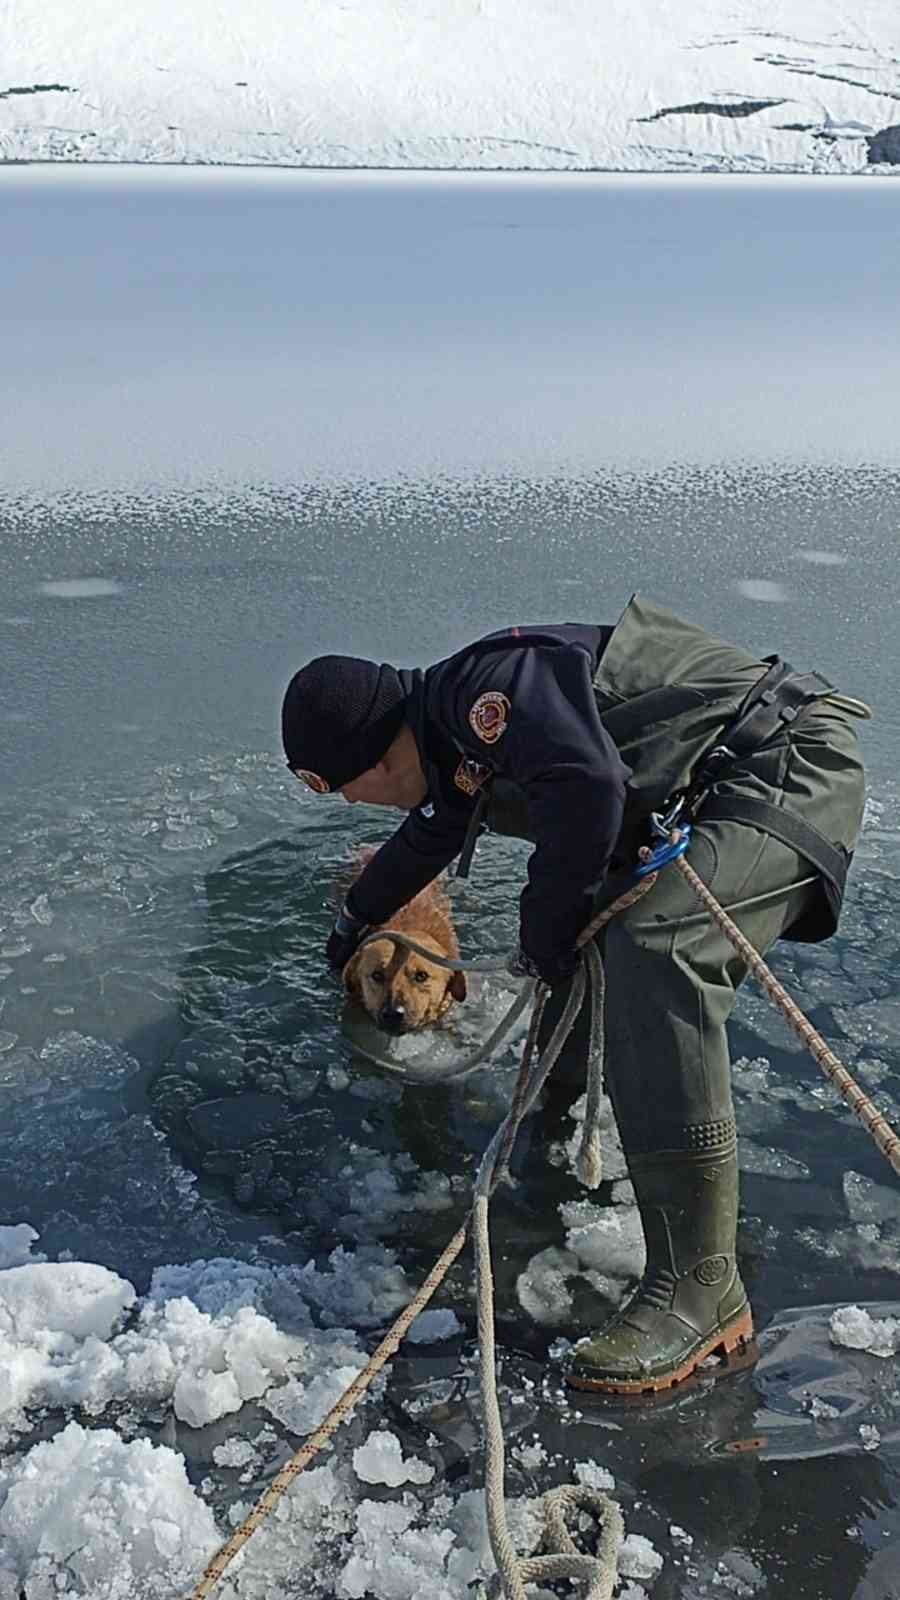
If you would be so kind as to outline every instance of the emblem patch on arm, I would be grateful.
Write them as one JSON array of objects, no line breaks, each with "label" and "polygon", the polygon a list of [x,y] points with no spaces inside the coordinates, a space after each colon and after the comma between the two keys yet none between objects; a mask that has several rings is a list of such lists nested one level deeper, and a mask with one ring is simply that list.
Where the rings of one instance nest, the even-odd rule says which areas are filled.
[{"label": "emblem patch on arm", "polygon": [[480,695],[474,703],[469,713],[469,723],[476,735],[485,743],[491,745],[497,742],[505,732],[508,725],[511,707],[508,698],[502,693],[495,691],[489,691]]},{"label": "emblem patch on arm", "polygon": [[455,786],[469,797],[476,795],[492,774],[492,769],[488,766],[477,762],[470,758],[463,758],[459,764],[454,777]]}]

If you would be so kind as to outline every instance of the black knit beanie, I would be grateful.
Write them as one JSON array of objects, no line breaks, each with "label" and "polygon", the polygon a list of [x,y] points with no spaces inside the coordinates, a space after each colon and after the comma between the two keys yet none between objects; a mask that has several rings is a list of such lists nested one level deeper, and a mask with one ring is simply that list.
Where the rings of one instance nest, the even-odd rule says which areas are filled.
[{"label": "black knit beanie", "polygon": [[293,676],[285,693],[282,709],[282,738],[289,767],[317,792],[324,793],[341,788],[375,765],[385,753],[402,725],[406,695],[395,667],[339,654],[315,658]]}]

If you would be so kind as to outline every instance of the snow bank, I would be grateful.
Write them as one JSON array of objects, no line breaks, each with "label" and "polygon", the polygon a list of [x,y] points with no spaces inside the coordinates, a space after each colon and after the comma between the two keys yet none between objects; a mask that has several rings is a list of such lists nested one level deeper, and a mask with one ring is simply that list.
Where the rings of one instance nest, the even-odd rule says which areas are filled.
[{"label": "snow bank", "polygon": [[16,26],[5,40],[0,159],[23,161],[205,163],[277,166],[653,171],[854,172],[899,159],[900,16],[893,0],[867,0],[837,15],[832,0],[734,0],[725,25],[718,0],[662,7],[650,0],[555,0],[443,1],[359,0],[340,6],[309,0],[300,27],[291,0],[258,0],[252,9],[224,11],[214,0],[197,0],[188,10],[171,0],[146,0],[137,14],[107,0],[49,10],[41,0],[17,0]]}]

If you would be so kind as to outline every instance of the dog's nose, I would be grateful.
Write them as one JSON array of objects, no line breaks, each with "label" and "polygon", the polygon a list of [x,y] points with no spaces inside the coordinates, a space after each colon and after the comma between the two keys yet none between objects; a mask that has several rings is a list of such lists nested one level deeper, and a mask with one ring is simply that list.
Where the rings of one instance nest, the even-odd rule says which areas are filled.
[{"label": "dog's nose", "polygon": [[379,1025],[388,1032],[401,1033],[407,1028],[407,1019],[405,1009],[402,1005],[386,1004],[379,1013]]}]

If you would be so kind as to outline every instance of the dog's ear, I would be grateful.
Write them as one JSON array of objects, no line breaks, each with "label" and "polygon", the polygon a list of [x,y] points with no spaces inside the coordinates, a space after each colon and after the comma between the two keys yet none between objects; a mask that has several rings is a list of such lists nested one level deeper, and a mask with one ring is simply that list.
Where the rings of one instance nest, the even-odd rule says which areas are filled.
[{"label": "dog's ear", "polygon": [[465,974],[461,971],[456,971],[451,974],[448,986],[449,993],[456,1001],[461,1002],[465,1000],[467,996],[467,982]]},{"label": "dog's ear", "polygon": [[358,973],[361,957],[361,952],[357,951],[344,966],[341,976],[343,985],[351,997],[358,999],[361,993]]}]

